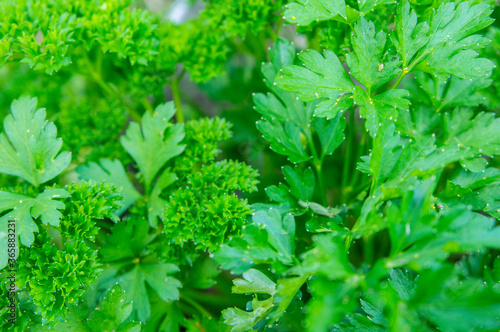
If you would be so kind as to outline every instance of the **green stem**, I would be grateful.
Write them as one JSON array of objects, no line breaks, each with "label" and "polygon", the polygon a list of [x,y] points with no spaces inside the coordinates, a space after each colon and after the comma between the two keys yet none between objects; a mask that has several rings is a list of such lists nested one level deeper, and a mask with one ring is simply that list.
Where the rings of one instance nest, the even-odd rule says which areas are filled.
[{"label": "green stem", "polygon": [[444,103],[442,103],[436,110],[436,111],[434,112],[439,113],[446,104]]},{"label": "green stem", "polygon": [[204,316],[211,318],[212,318],[212,315],[202,306],[194,300],[189,297],[185,295],[181,295],[181,297],[180,298],[197,310]]},{"label": "green stem", "polygon": [[434,95],[437,99],[441,99],[439,95],[439,79],[436,75],[434,78]]},{"label": "green stem", "polygon": [[404,68],[403,70],[392,87],[391,89],[396,89],[399,84],[404,77],[409,73],[409,69],[408,68]]},{"label": "green stem", "polygon": [[142,98],[141,102],[147,111],[151,113],[152,115],[154,112],[154,110],[152,106],[148,100],[147,97],[143,97],[145,98]]},{"label": "green stem", "polygon": [[275,32],[276,38],[280,38],[280,36],[281,30],[284,24],[284,20],[285,21],[283,17],[280,17],[276,23],[276,30]]},{"label": "green stem", "polygon": [[396,89],[399,84],[404,77],[410,72],[412,71],[414,67],[428,55],[432,50],[427,50],[427,49],[422,53],[415,59],[412,62],[409,66],[403,68],[403,70],[399,76],[397,80],[391,89]]},{"label": "green stem", "polygon": [[346,154],[344,160],[342,175],[341,186],[341,202],[344,203],[347,201],[346,198],[348,190],[347,184],[348,182],[348,174],[352,167],[351,163],[353,146],[354,146],[355,136],[355,125],[354,112],[354,108],[349,109],[348,139],[346,150]]},{"label": "green stem", "polygon": [[132,104],[124,98],[124,96],[113,86],[107,82],[103,80],[102,76],[99,71],[94,68],[94,64],[90,60],[88,56],[83,56],[84,60],[86,61],[88,72],[90,74],[90,78],[100,87],[103,89],[108,96],[113,96],[118,99],[122,101],[122,103],[127,107],[128,113],[135,121],[139,122],[141,121],[141,117],[137,112]]},{"label": "green stem", "polygon": [[316,171],[318,179],[319,189],[321,193],[321,197],[322,203],[324,206],[328,206],[328,203],[326,190],[325,186],[324,181],[322,166],[322,160],[320,160],[316,167]]},{"label": "green stem", "polygon": [[[367,132],[363,129],[359,145],[357,145],[357,151],[355,163],[360,160],[364,153],[367,139]],[[355,169],[353,170],[354,174],[351,178],[349,185],[352,188],[357,185],[358,182],[361,174],[361,172]],[[350,191],[354,193],[354,190]]]},{"label": "green stem", "polygon": [[179,89],[179,79],[180,78],[176,77],[172,80],[171,85],[172,93],[174,102],[176,109],[176,120],[178,123],[182,123],[185,121],[183,112],[182,111],[180,96]]},{"label": "green stem", "polygon": [[372,180],[371,179],[359,185],[352,189],[351,194],[352,192],[352,196],[350,197],[355,197],[361,193],[361,191],[362,191],[368,188],[372,184]]},{"label": "green stem", "polygon": [[374,259],[374,246],[373,235],[367,235],[363,237],[363,260],[366,264],[370,265],[373,263]]},{"label": "green stem", "polygon": [[305,128],[304,131],[306,134],[306,138],[313,157],[312,162],[313,167],[315,170],[317,176],[319,189],[321,198],[321,201],[324,206],[327,206],[328,204],[327,196],[324,181],[322,169],[324,156],[319,157],[319,155],[317,151],[311,134],[310,133],[308,128]]}]

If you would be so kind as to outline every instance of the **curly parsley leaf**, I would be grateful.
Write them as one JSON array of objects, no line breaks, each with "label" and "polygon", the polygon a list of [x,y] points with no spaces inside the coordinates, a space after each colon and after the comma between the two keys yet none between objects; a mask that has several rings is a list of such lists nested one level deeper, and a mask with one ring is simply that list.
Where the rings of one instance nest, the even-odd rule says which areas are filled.
[{"label": "curly parsley leaf", "polygon": [[82,179],[87,180],[91,179],[97,181],[105,181],[110,183],[120,190],[123,195],[122,207],[117,212],[118,216],[126,210],[142,196],[135,188],[131,182],[123,166],[119,160],[101,159],[99,164],[90,161],[87,165],[80,165],[77,169],[78,174]]}]

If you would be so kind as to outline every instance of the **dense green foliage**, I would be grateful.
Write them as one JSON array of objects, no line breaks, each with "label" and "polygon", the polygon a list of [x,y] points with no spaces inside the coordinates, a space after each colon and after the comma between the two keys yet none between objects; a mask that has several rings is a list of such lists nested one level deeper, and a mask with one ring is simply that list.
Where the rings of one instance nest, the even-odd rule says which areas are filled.
[{"label": "dense green foliage", "polygon": [[4,118],[0,139],[0,325],[1,331],[161,331],[174,332],[315,331],[499,331],[500,325],[500,146],[499,90],[500,34],[495,1],[294,0],[148,1],[131,0],[41,1],[4,0],[0,2],[0,109]]}]

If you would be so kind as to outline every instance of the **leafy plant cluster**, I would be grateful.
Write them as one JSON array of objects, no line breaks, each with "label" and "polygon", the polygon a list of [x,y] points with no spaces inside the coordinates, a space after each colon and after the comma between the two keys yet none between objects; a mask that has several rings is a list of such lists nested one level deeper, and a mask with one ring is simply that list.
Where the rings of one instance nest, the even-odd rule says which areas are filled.
[{"label": "leafy plant cluster", "polygon": [[500,41],[494,1],[420,2],[404,1],[214,1],[201,4],[186,2],[193,17],[181,23],[170,21],[161,8],[153,9],[150,2],[122,1],[46,1],[5,1],[0,4],[0,52],[3,63],[0,102],[5,112],[0,141],[0,294],[0,328],[7,331],[497,331],[500,327],[500,169],[500,129],[497,69]]}]

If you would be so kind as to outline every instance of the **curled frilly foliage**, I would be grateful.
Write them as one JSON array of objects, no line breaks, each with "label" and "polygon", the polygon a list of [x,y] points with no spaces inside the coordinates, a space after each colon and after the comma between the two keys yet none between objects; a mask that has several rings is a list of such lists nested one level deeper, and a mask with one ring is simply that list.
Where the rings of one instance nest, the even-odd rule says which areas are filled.
[{"label": "curled frilly foliage", "polygon": [[[186,149],[183,155],[176,160],[174,170],[178,176],[178,189],[172,192],[168,200],[164,215],[166,242],[187,249],[192,248],[213,250],[223,243],[227,242],[229,237],[237,233],[251,212],[246,200],[240,199],[234,192],[252,192],[256,190],[258,172],[246,165],[235,161],[226,161],[212,162],[220,151],[217,146],[219,142],[232,136],[229,123],[220,118],[192,120],[186,124]],[[173,254],[180,251],[170,248]]]},{"label": "curled frilly foliage", "polygon": [[161,58],[157,66],[162,69],[173,68],[176,63],[182,62],[184,66],[189,72],[192,80],[199,82],[207,81],[222,74],[227,59],[231,51],[230,45],[223,32],[218,28],[218,24],[209,18],[206,22],[199,20],[192,21],[180,26],[165,26],[163,30],[165,34],[160,47]]},{"label": "curled frilly foliage", "polygon": [[64,143],[70,151],[81,158],[88,160],[96,161],[102,158],[120,158],[126,156],[119,144],[118,137],[122,131],[126,123],[126,111],[120,102],[112,99],[100,99],[95,102],[86,98],[78,98],[78,100],[72,99],[65,101],[61,103],[61,111],[58,113],[57,124],[62,136]]},{"label": "curled frilly foliage", "polygon": [[[96,220],[103,219],[117,219],[113,213],[119,206],[117,202],[121,197],[110,183],[101,183],[81,182],[65,187],[71,196],[64,200],[65,209],[58,229],[50,228],[41,228],[32,247],[21,249],[17,264],[16,286],[28,296],[32,306],[31,310],[43,318],[42,324],[50,324],[54,321],[65,318],[68,305],[76,305],[83,294],[87,286],[95,280],[101,271],[99,262],[97,258],[97,251],[91,248],[91,242],[94,242],[99,229],[96,224]],[[12,189],[26,194],[27,190],[21,187],[17,187]]]},{"label": "curled frilly foliage", "polygon": [[201,163],[205,163],[214,159],[220,152],[218,146],[219,142],[228,139],[232,136],[231,128],[232,124],[221,118],[204,118],[187,122],[185,126],[186,135],[185,139],[186,143],[186,148],[182,156],[176,159],[175,169],[178,177],[182,179],[190,173],[197,164]]},{"label": "curled frilly foliage", "polygon": [[45,0],[36,2],[16,1],[7,2],[0,6],[3,13],[0,28],[0,56],[4,61],[8,61],[20,59],[36,69],[43,70],[50,74],[70,64],[83,54],[78,48],[89,50],[96,47],[115,56],[116,61],[126,57],[131,64],[138,63],[144,65],[158,53],[158,40],[155,36],[156,26],[154,16],[144,11],[129,8],[131,1],[127,0],[89,1],[56,1]]},{"label": "curled frilly foliage", "polygon": [[[28,303],[26,296],[22,296],[19,291],[19,290],[11,286],[11,280],[3,277],[0,283],[0,331],[19,332],[27,331],[29,326],[32,321],[36,321],[36,317],[32,310],[33,305]],[[13,316],[11,314],[15,314],[15,320],[13,320]],[[5,277],[11,276],[9,272]],[[12,298],[14,302],[11,302]]]},{"label": "curled frilly foliage", "polygon": [[64,244],[60,251],[53,241],[52,243],[46,231],[41,231],[36,237],[34,245],[30,248],[22,250],[18,259],[18,272],[16,284],[20,289],[27,290],[33,303],[37,308],[36,313],[42,315],[43,319],[42,323],[46,324],[65,317],[67,306],[78,302],[85,290],[85,286],[95,280],[100,272],[100,265],[97,261],[97,251],[92,249],[82,240],[71,239]]},{"label": "curled frilly foliage", "polygon": [[278,17],[275,13],[281,10],[282,4],[286,1],[280,0],[250,0],[245,2],[231,1],[216,1],[210,14],[215,15],[216,11],[221,11],[225,16],[222,22],[222,27],[226,32],[230,32],[237,36],[244,38],[250,31],[254,34],[258,34],[269,25],[272,25],[276,21]]},{"label": "curled frilly foliage", "polygon": [[183,246],[185,242],[193,242],[198,249],[214,250],[221,244],[228,241],[228,237],[238,233],[251,211],[246,200],[242,200],[235,195],[235,191],[251,192],[256,190],[257,172],[248,166],[237,162],[225,160],[202,166],[200,170],[188,176],[186,187],[179,189],[172,194],[168,202],[165,212],[165,225],[164,230],[171,243]]},{"label": "curled frilly foliage", "polygon": [[62,234],[67,237],[71,237],[75,239],[84,239],[94,242],[99,229],[96,225],[96,220],[105,218],[115,220],[119,217],[112,213],[120,207],[118,202],[122,197],[113,186],[109,183],[104,182],[95,184],[90,181],[83,181],[79,183],[70,185],[66,188],[72,196],[64,201],[66,207],[64,215],[59,226]]},{"label": "curled frilly foliage", "polygon": [[179,26],[169,23],[164,24],[160,27],[161,33],[160,52],[158,66],[164,69],[182,62],[194,81],[199,82],[207,81],[223,73],[227,59],[235,50],[234,37],[246,38],[252,35],[257,35],[279,18],[274,14],[281,9],[282,1],[262,0],[238,1],[224,0],[210,2],[198,17]]},{"label": "curled frilly foliage", "polygon": [[[104,53],[115,66],[123,67],[133,82],[140,82],[142,77],[148,78],[139,85],[157,85],[159,76],[164,78],[166,74],[172,74],[177,63],[183,63],[195,82],[206,81],[219,75],[224,71],[227,58],[235,49],[234,37],[244,38],[248,35],[258,34],[279,18],[275,13],[280,10],[282,1],[262,0],[254,0],[241,2],[227,1],[216,1],[209,3],[197,18],[180,25],[162,21],[152,13],[135,7],[132,0],[80,1],[57,1],[45,0],[34,2],[16,0],[0,4],[0,10],[4,13],[0,21],[0,62],[19,61],[28,63],[30,67],[50,74],[81,59],[85,65],[88,61],[88,54],[99,54]],[[127,70],[133,65],[138,71]]]}]

